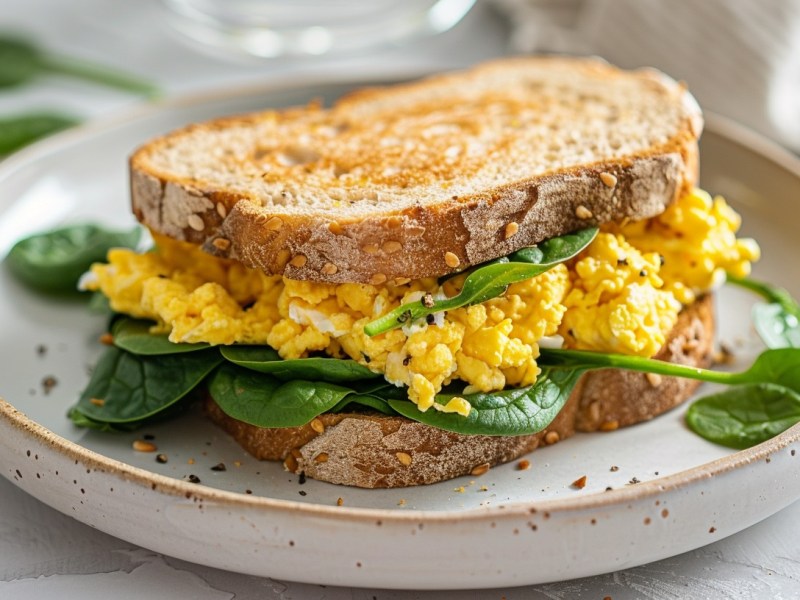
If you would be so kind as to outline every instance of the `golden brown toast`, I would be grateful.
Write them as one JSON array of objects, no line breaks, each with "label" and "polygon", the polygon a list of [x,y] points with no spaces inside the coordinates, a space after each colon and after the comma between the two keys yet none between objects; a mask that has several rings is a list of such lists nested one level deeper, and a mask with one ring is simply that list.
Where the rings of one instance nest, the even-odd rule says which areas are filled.
[{"label": "golden brown toast", "polygon": [[289,278],[333,282],[382,282],[439,275],[480,263],[575,229],[624,218],[642,219],[655,215],[695,183],[697,172],[697,139],[703,126],[699,108],[683,86],[651,70],[624,72],[596,59],[516,58],[495,61],[464,71],[402,85],[364,90],[345,97],[329,109],[311,106],[215,120],[171,133],[140,148],[131,158],[132,202],[136,217],[157,232],[202,245],[207,251]]}]

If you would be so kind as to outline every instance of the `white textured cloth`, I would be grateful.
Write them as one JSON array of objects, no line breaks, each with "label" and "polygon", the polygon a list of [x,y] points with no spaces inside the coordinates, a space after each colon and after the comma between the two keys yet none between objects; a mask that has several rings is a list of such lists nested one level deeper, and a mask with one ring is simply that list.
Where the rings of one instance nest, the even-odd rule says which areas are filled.
[{"label": "white textured cloth", "polygon": [[800,0],[494,0],[495,4],[510,17],[513,28],[512,46],[520,52],[554,52],[574,54],[596,54],[624,68],[655,66],[675,78],[686,82],[703,107],[732,118],[800,152]]}]

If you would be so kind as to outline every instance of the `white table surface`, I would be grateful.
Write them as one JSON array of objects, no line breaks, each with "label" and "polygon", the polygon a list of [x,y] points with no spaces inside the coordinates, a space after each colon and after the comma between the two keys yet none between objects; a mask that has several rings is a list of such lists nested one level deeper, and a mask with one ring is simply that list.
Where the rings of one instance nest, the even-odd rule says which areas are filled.
[{"label": "white table surface", "polygon": [[[61,599],[192,598],[213,600],[239,598],[356,600],[414,598],[453,600],[462,598],[603,599],[751,598],[800,599],[800,502],[736,535],[697,550],[656,563],[608,575],[532,587],[464,592],[407,592],[337,588],[286,582],[226,572],[181,561],[143,549],[95,530],[53,510],[17,489],[12,483],[0,478],[0,599]],[[46,41],[50,49],[101,61],[150,78],[170,94],[263,81],[301,72],[339,71],[346,75],[360,69],[442,69],[462,66],[506,52],[507,25],[488,7],[480,4],[457,28],[437,38],[421,41],[404,48],[372,52],[367,56],[307,61],[232,62],[202,54],[180,43],[159,19],[159,8],[153,0],[0,0],[0,28],[27,32]],[[88,119],[111,115],[138,102],[131,96],[66,80],[52,79],[22,88],[0,91],[0,115],[33,108],[61,108]]]}]

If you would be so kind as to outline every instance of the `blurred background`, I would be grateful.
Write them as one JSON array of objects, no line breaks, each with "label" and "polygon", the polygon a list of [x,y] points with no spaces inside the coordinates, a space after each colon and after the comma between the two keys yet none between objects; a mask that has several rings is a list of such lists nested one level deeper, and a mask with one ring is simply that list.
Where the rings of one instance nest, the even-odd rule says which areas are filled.
[{"label": "blurred background", "polygon": [[[504,54],[539,52],[597,54],[623,67],[654,66],[687,83],[704,108],[728,116],[791,148],[800,151],[800,1],[794,0],[538,0],[378,0],[371,2],[340,0],[165,0],[0,0],[0,34],[20,36],[51,59],[101,65],[154,87],[161,95],[225,88],[317,73],[347,77],[373,73],[409,73],[457,68]],[[0,119],[31,112],[55,113],[67,120],[88,120],[140,102],[143,95],[58,74],[58,68],[28,68],[29,72],[9,74],[19,56],[0,44]]]}]

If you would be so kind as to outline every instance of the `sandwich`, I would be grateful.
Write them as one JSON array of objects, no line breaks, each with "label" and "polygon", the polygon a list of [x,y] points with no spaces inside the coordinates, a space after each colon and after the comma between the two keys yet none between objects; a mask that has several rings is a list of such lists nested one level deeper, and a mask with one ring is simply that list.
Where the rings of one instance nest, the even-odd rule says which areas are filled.
[{"label": "sandwich", "polygon": [[[326,109],[319,104],[224,118],[186,127],[144,144],[130,158],[132,210],[156,242],[151,253],[115,249],[83,279],[83,288],[103,293],[117,316],[111,326],[112,350],[102,359],[72,416],[77,424],[102,428],[138,426],[198,397],[206,413],[256,458],[281,461],[287,469],[322,481],[371,488],[426,484],[484,471],[580,432],[610,431],[650,419],[686,401],[698,382],[630,371],[551,368],[541,358],[552,347],[648,357],[693,366],[708,366],[713,359],[713,291],[729,273],[744,278],[759,255],[755,241],[736,238],[740,218],[724,201],[696,188],[702,113],[684,86],[653,70],[623,71],[596,59],[508,58],[415,82],[355,91]],[[120,370],[137,374],[121,383]]]}]

